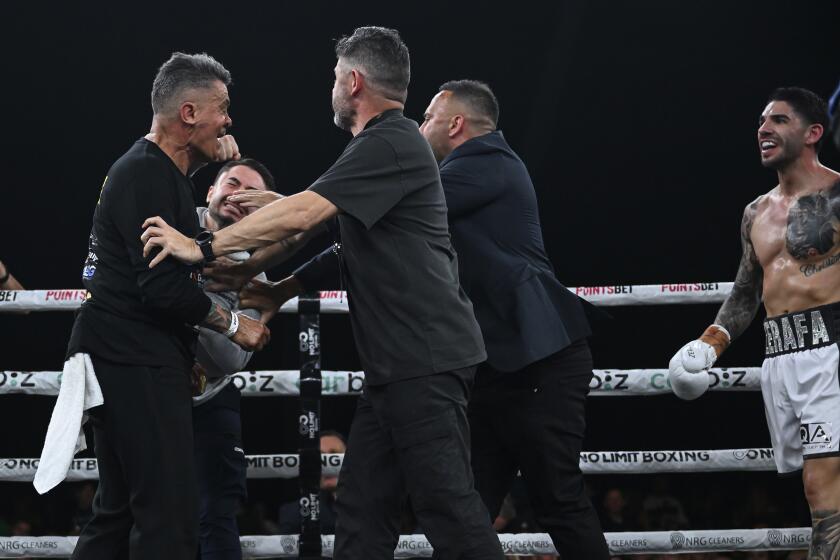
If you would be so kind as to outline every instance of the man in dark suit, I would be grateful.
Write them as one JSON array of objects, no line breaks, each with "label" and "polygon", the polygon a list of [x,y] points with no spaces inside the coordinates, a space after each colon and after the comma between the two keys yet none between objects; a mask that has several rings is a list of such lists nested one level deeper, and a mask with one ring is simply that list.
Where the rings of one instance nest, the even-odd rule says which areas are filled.
[{"label": "man in dark suit", "polygon": [[499,110],[495,96],[486,84],[468,79],[444,83],[426,111],[421,129],[438,160],[447,203],[451,237],[458,256],[461,284],[473,303],[489,357],[478,369],[468,411],[472,437],[472,463],[477,488],[494,518],[520,469],[540,525],[548,532],[563,558],[607,559],[608,551],[596,513],[585,492],[579,459],[585,427],[585,401],[592,375],[592,359],[586,339],[590,331],[581,301],[558,281],[544,248],[535,191],[526,167],[496,128]]}]

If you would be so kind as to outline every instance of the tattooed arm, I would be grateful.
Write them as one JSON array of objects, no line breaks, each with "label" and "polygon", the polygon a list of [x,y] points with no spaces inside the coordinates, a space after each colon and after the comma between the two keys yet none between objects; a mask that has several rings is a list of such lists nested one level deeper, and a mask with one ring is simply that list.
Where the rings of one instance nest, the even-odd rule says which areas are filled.
[{"label": "tattooed arm", "polygon": [[[239,326],[231,340],[244,349],[249,351],[260,350],[270,340],[270,332],[264,324],[245,315],[239,313]],[[231,324],[231,312],[217,303],[213,302],[207,315],[200,325],[224,334]]]},{"label": "tattooed arm", "polygon": [[763,270],[757,258],[750,236],[752,227],[757,211],[760,197],[745,208],[741,228],[742,256],[734,284],[731,292],[722,305],[715,320],[715,324],[721,325],[728,330],[730,335],[733,340],[742,334],[753,320],[760,306],[763,280]]},{"label": "tattooed arm", "polygon": [[224,334],[228,329],[231,322],[231,313],[222,306],[217,303],[213,302],[207,315],[200,325]]},{"label": "tattooed arm", "polygon": [[760,198],[752,203],[745,209],[741,227],[742,247],[742,255],[740,264],[732,290],[719,310],[714,324],[709,326],[699,338],[691,341],[678,350],[669,363],[669,380],[671,388],[678,397],[687,400],[698,398],[709,388],[709,377],[705,373],[716,361],[732,340],[744,332],[754,318],[760,304],[763,284],[763,271],[754,250],[751,238],[752,227]]}]

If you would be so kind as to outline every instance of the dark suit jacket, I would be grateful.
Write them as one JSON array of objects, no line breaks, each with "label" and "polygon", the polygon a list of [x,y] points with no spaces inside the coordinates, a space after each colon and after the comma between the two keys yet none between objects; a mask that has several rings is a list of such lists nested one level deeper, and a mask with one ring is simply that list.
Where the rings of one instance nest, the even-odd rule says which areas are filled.
[{"label": "dark suit jacket", "polygon": [[517,370],[560,350],[591,333],[581,300],[565,288],[555,277],[553,267],[545,252],[534,188],[525,165],[507,143],[499,130],[467,141],[450,153],[440,164],[440,172],[448,206],[450,231],[458,259],[461,284],[472,302],[486,345],[489,365],[500,371]]}]

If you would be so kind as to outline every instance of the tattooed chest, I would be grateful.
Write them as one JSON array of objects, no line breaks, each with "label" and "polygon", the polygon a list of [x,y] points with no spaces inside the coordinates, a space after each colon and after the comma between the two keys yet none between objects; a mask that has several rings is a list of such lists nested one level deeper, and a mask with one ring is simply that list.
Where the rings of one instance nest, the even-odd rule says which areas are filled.
[{"label": "tattooed chest", "polygon": [[801,197],[795,201],[788,211],[785,243],[787,251],[797,260],[806,261],[828,254],[837,246],[840,235],[840,182],[829,189]]}]

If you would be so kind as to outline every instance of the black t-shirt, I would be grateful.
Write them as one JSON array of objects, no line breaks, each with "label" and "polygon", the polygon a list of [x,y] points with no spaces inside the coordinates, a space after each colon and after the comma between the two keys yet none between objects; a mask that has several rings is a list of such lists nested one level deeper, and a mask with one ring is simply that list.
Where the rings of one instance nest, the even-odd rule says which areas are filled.
[{"label": "black t-shirt", "polygon": [[400,110],[390,110],[376,117],[349,143],[340,158],[309,188],[337,206],[342,212],[338,217],[343,248],[342,252],[354,335],[367,382],[373,385],[442,372],[476,364],[486,359],[482,337],[470,302],[459,284],[456,254],[451,245],[447,221],[447,209],[436,162],[429,146],[420,134],[416,123],[404,117]]},{"label": "black t-shirt", "polygon": [[147,259],[142,257],[141,226],[147,217],[160,216],[171,226],[190,237],[195,237],[199,229],[192,183],[157,145],[141,138],[108,171],[94,215],[88,254],[82,273],[83,283],[89,291],[89,299],[83,303],[77,315],[67,354],[83,351],[113,362],[143,366],[188,365],[193,361],[196,333],[191,326],[202,322],[210,308],[210,301],[197,284],[199,271],[194,267],[185,265],[169,257],[150,270],[147,265],[156,252]]}]

